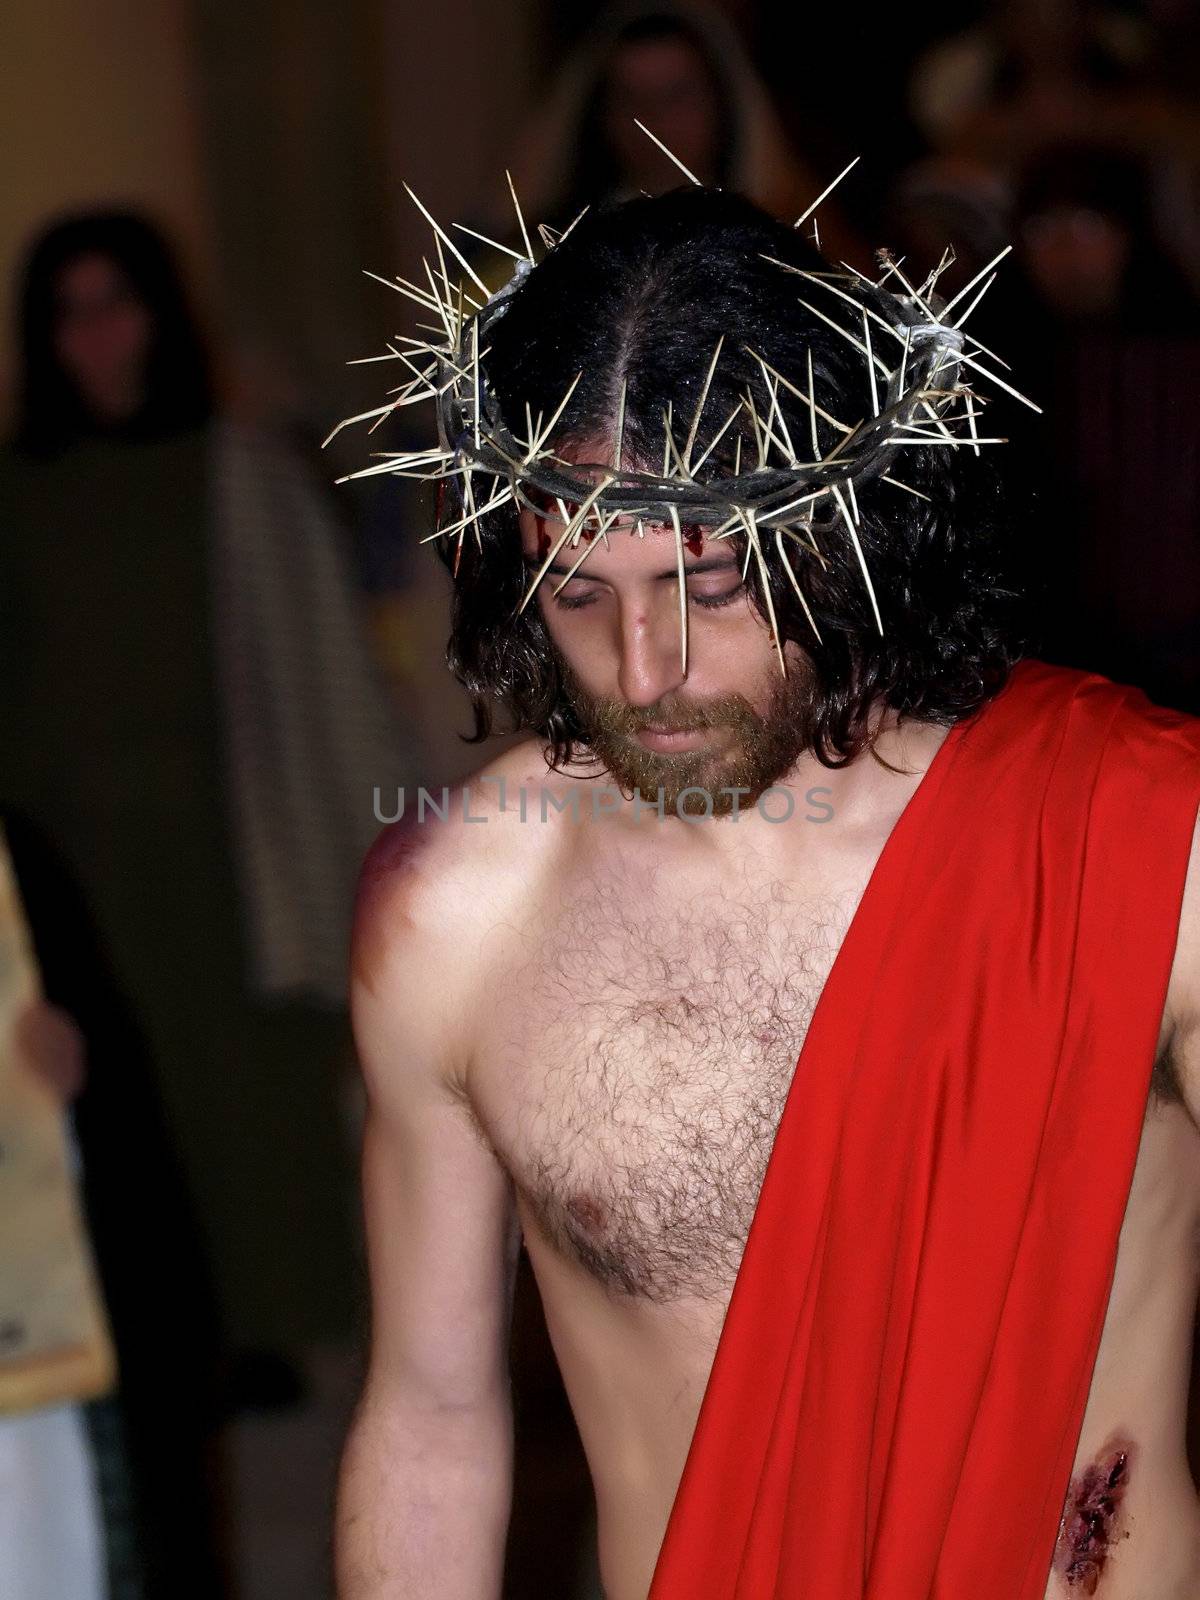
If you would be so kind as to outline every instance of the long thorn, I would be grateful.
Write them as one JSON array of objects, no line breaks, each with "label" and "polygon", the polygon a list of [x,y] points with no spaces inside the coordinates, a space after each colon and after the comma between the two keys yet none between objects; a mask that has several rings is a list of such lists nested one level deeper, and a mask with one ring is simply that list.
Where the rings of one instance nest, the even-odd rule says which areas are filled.
[{"label": "long thorn", "polygon": [[993,272],[981,287],[974,298],[952,326],[961,329],[982,299],[996,280],[997,274]]},{"label": "long thorn", "polygon": [[553,430],[582,377],[582,368],[572,381],[546,427],[542,430],[539,416],[539,432],[536,440],[532,443],[525,460],[526,465],[534,459]]},{"label": "long thorn", "polygon": [[793,224],[793,228],[799,228],[842,180],[862,157],[856,156],[813,202],[801,216]]},{"label": "long thorn", "polygon": [[702,412],[707,399],[723,345],[724,333],[719,338],[715,348],[692,420],[683,455],[684,466],[690,468],[691,455],[695,442]]},{"label": "long thorn", "polygon": [[963,352],[959,352],[955,358],[976,369],[985,379],[996,384],[1029,408],[1039,414],[1043,414],[1043,409],[1002,379],[982,366],[977,360]]},{"label": "long thorn", "polygon": [[435,297],[437,310],[450,348],[455,348],[457,344],[456,335],[451,323],[451,316],[450,312],[437,293],[435,276],[427,258],[423,257],[422,264],[430,283],[431,291]]},{"label": "long thorn", "polygon": [[744,401],[739,400],[733,410],[718,430],[702,455],[696,463],[692,470],[694,475],[704,463],[744,406]]},{"label": "long thorn", "polygon": [[557,239],[555,247],[563,243],[590,209],[590,204],[585,206],[581,210]]},{"label": "long thorn", "polygon": [[519,262],[527,259],[518,252],[480,232],[465,225],[456,222],[450,225],[456,229],[467,234],[494,249],[506,254]]},{"label": "long thorn", "polygon": [[863,320],[864,338],[866,349],[868,370],[870,381],[873,417],[878,417],[880,412],[878,391],[871,342],[870,325],[865,307],[863,313]]},{"label": "long thorn", "polygon": [[773,507],[766,513],[771,519],[780,518],[802,505],[808,504],[823,497],[830,492],[828,488],[821,488],[796,499],[780,507]]},{"label": "long thorn", "polygon": [[748,386],[745,395],[745,402],[749,413],[758,453],[758,463],[757,470],[762,472],[766,463],[766,458],[769,446],[765,440],[759,420],[751,391]]},{"label": "long thorn", "polygon": [[517,197],[513,180],[510,172],[507,168],[505,174],[526,251],[526,256],[531,263],[535,260],[524,217]]},{"label": "long thorn", "polygon": [[[800,298],[799,302],[843,337],[863,355],[867,354],[866,348],[853,334],[805,300]],[[872,358],[880,369],[886,380],[891,381],[892,373],[880,357],[876,356]]]},{"label": "long thorn", "polygon": [[583,524],[592,506],[612,480],[611,476],[605,476],[595,486],[578,508],[574,516],[568,523],[556,543],[547,554],[518,608],[518,613],[522,612],[535,593],[538,585],[559,552],[578,527]]},{"label": "long thorn", "polygon": [[815,400],[814,374],[811,344],[806,349],[808,392],[811,440],[813,450],[814,460],[820,460],[821,456],[817,431],[817,408]]},{"label": "long thorn", "polygon": [[475,451],[477,455],[480,448],[480,365],[478,327],[478,322],[473,320],[471,325],[472,335],[473,369],[473,414]]},{"label": "long thorn", "polygon": [[403,187],[434,230],[435,234],[443,241],[476,284],[490,300],[491,292],[486,284],[470,265],[462,254],[407,183],[403,183]]},{"label": "long thorn", "polygon": [[[862,302],[829,280],[835,274],[816,273],[795,267],[777,258],[763,254],[761,258],[780,267],[792,274],[813,282],[833,293],[859,311],[868,316],[878,325],[902,343],[902,336],[877,312],[872,308],[864,306]],[[860,272],[858,276],[863,282],[871,283]]]},{"label": "long thorn", "polygon": [[884,631],[877,601],[855,526],[845,501],[836,483],[832,490],[851,538],[871,602],[878,630],[882,637]]},{"label": "long thorn", "polygon": [[435,309],[437,302],[423,291],[399,277],[392,279],[385,278],[369,269],[362,269],[365,276],[399,293],[428,309]]},{"label": "long thorn", "polygon": [[891,263],[891,269],[900,280],[908,295],[919,307],[931,323],[937,323],[938,319],[929,305],[901,271],[899,262]]},{"label": "long thorn", "polygon": [[[462,530],[492,509],[507,503],[513,496],[511,485],[506,488],[483,505],[477,507],[472,514],[465,516],[451,525],[437,529],[434,533],[422,537],[419,542],[423,544],[441,536],[450,536]],[[464,493],[464,500],[468,496]]]},{"label": "long thorn", "polygon": [[925,501],[932,503],[932,497],[903,483],[888,475],[881,475],[881,480],[910,494]]},{"label": "long thorn", "polygon": [[819,644],[823,642],[807,601],[801,589],[786,553],[783,541],[783,530],[776,527],[775,534],[776,546],[780,560],[804,611],[806,617]]},{"label": "long thorn", "polygon": [[687,674],[688,648],[688,625],[686,577],[684,559],[684,550],[678,507],[672,502],[668,507],[675,538],[676,561],[680,611],[681,666],[682,674]]},{"label": "long thorn", "polygon": [[695,186],[702,187],[701,182],[667,146],[641,122],[635,118],[635,124],[672,162]]},{"label": "long thorn", "polygon": [[[766,363],[762,358],[758,358],[763,371],[764,384],[767,389],[771,408],[763,425],[769,444],[773,443],[793,468],[798,465],[796,454],[778,400],[779,381],[771,375]],[[772,424],[777,415],[783,439],[775,434]]]},{"label": "long thorn", "polygon": [[664,479],[668,474],[669,457],[674,456],[678,476],[690,480],[690,475],[680,454],[678,447],[675,443],[671,426],[671,410],[669,405],[664,412],[664,436],[665,446],[664,469]]},{"label": "long thorn", "polygon": [[982,278],[986,276],[1014,247],[1009,243],[1000,251],[961,289],[953,297],[942,310],[941,321],[946,321],[954,308]]},{"label": "long thorn", "polygon": [[587,557],[596,547],[602,538],[607,542],[607,531],[618,518],[619,513],[613,512],[602,523],[598,537],[583,541],[581,553],[558,584],[551,590],[552,596],[557,596],[565,585],[576,573]]},{"label": "long thorn", "polygon": [[772,638],[776,648],[782,673],[786,678],[787,668],[778,623],[774,607],[769,578],[759,539],[755,512],[753,508],[739,508],[748,535],[749,545],[755,556],[771,626]]}]

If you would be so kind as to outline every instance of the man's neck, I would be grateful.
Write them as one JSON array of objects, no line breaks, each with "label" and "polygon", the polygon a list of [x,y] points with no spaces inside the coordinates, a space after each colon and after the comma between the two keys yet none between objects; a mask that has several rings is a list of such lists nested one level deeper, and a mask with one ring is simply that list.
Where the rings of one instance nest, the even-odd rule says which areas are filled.
[{"label": "man's neck", "polygon": [[657,839],[664,849],[711,861],[714,868],[733,865],[748,856],[781,862],[822,849],[830,837],[860,836],[866,839],[878,831],[888,832],[923,777],[948,731],[943,725],[907,719],[901,723],[897,713],[887,707],[869,720],[875,738],[845,767],[829,768],[807,751],[761,796],[739,800],[735,814],[682,816],[658,813],[650,799],[605,806],[603,824]]}]

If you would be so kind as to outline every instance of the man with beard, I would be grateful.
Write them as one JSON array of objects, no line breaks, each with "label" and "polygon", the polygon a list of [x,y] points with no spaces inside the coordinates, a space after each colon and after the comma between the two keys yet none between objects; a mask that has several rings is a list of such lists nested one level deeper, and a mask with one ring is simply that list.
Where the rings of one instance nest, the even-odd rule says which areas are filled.
[{"label": "man with beard", "polygon": [[[732,197],[696,190],[588,217],[526,277],[477,340],[489,398],[453,447],[469,454],[499,416],[528,419],[521,470],[535,480],[544,417],[575,498],[540,487],[446,526],[472,530],[444,550],[456,576],[452,665],[475,697],[481,738],[498,702],[530,736],[477,772],[446,819],[385,830],[362,871],[352,975],[357,1035],[370,1104],[363,1159],[375,1314],[370,1371],[343,1462],[336,1536],[341,1600],[497,1600],[510,1502],[512,1435],[504,1349],[514,1265],[524,1240],[593,1478],[607,1600],[906,1600],[929,1594],[1029,1600],[1066,1591],[1184,1598],[1200,1583],[1200,1516],[1182,1445],[1200,1222],[1199,869],[1200,725],[1109,681],[1024,659],[999,566],[996,485],[972,452],[896,449],[882,478],[853,447],[882,403],[863,363],[788,271],[824,270],[799,237]],[[742,457],[788,456],[799,484],[809,438],[818,465],[844,464],[844,524],[813,524],[768,568]],[[682,482],[728,491],[742,510],[733,530],[682,515],[671,495]],[[602,498],[630,466],[664,489],[656,515]],[[894,312],[866,286],[863,303],[889,326]]]}]

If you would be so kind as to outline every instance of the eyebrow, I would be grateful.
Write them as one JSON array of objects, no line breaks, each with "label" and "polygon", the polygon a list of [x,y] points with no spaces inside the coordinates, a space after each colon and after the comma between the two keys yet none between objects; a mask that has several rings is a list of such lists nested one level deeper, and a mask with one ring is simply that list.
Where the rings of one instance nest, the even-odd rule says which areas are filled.
[{"label": "eyebrow", "polygon": [[[705,558],[685,566],[685,576],[698,575],[714,571],[718,572],[735,570],[739,565],[737,555]],[[536,571],[541,567],[542,559],[528,552],[522,552],[522,562],[527,570]],[[547,575],[565,575],[571,570],[568,565],[556,561],[546,569]],[[653,575],[653,581],[677,578],[677,569],[674,564],[669,568]],[[603,581],[581,569],[575,574],[576,578]]]}]

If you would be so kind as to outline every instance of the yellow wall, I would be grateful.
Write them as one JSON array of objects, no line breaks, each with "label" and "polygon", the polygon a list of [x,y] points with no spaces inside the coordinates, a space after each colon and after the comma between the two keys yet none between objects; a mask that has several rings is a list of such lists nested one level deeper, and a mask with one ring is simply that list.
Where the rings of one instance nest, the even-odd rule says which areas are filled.
[{"label": "yellow wall", "polygon": [[5,314],[0,335],[0,373],[6,406],[12,372],[12,300],[14,273],[30,233],[53,211],[98,203],[133,203],[152,211],[182,247],[191,278],[206,286],[211,278],[207,226],[187,0],[6,0],[0,32],[0,194],[0,262]]}]

